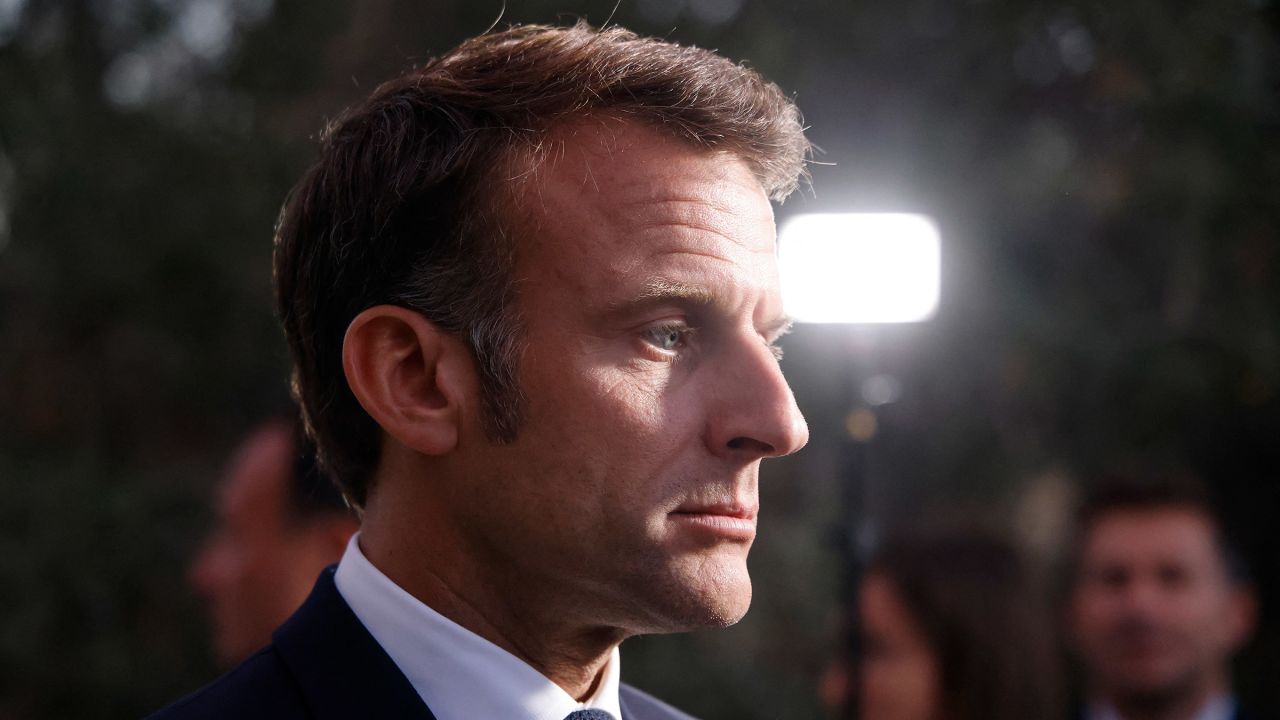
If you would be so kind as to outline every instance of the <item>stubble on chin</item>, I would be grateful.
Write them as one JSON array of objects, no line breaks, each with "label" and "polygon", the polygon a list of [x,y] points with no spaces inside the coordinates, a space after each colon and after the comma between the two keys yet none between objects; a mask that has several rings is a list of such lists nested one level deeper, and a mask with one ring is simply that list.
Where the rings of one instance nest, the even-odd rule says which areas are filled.
[{"label": "stubble on chin", "polygon": [[667,634],[726,627],[736,624],[745,616],[752,598],[752,586],[744,558],[727,558],[721,557],[692,563],[667,566],[639,581],[632,599],[637,612],[631,634]]}]

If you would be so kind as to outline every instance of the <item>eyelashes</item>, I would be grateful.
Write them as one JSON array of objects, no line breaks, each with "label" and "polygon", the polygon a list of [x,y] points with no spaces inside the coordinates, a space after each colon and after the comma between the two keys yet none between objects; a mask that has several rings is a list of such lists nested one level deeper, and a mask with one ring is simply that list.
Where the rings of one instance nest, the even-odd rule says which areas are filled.
[{"label": "eyelashes", "polygon": [[648,327],[641,332],[641,338],[650,346],[666,354],[674,355],[687,348],[691,338],[695,334],[695,329],[683,323],[668,322]]},{"label": "eyelashes", "polygon": [[[694,337],[697,333],[697,329],[682,322],[663,322],[643,329],[639,335],[646,346],[655,350],[663,355],[663,359],[672,360],[677,359],[683,352],[689,348]],[[776,361],[781,361],[784,351],[776,339],[772,341],[764,341],[766,346]]]}]

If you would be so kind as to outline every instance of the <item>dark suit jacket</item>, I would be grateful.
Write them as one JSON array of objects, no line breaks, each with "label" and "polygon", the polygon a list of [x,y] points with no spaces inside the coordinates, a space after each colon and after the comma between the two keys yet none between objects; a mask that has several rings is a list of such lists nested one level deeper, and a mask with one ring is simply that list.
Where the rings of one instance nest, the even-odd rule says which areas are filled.
[{"label": "dark suit jacket", "polygon": [[[373,718],[435,720],[434,716],[405,676],[359,621],[336,588],[332,566],[322,573],[307,601],[273,634],[273,642],[212,684],[151,716],[151,720],[188,720],[215,719],[328,720]],[[689,716],[625,684],[619,689],[623,720],[693,720]]]},{"label": "dark suit jacket", "polygon": [[[1088,707],[1081,705],[1075,705],[1070,716],[1074,720],[1088,720]],[[1255,716],[1243,711],[1238,706],[1232,716],[1232,720],[1255,720]]]}]

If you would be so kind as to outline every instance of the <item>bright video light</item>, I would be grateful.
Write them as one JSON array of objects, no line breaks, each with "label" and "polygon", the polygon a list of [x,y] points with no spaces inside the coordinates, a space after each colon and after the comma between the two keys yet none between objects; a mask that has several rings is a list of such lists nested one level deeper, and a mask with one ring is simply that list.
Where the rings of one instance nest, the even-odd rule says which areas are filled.
[{"label": "bright video light", "polygon": [[782,226],[779,237],[778,254],[784,310],[798,321],[810,323],[901,323],[921,321],[933,316],[939,301],[940,267],[940,234],[931,219],[922,215],[895,213],[850,213],[846,214],[807,214],[794,216]]}]

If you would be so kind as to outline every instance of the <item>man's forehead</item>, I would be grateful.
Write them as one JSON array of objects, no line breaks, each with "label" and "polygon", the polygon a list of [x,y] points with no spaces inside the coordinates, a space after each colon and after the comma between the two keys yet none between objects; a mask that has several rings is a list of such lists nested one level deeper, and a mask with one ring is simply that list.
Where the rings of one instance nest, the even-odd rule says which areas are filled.
[{"label": "man's forehead", "polygon": [[1178,506],[1143,509],[1122,509],[1103,513],[1090,524],[1087,535],[1086,552],[1093,555],[1134,557],[1149,556],[1188,558],[1188,554],[1206,550],[1214,553],[1218,540],[1213,521],[1197,509]]},{"label": "man's forehead", "polygon": [[704,150],[635,122],[610,118],[587,118],[558,129],[559,148],[550,150],[546,163],[527,178],[519,201],[523,215],[516,262],[531,273],[573,285],[585,280],[581,270],[606,283],[642,279],[637,270],[664,268],[675,275],[697,258],[725,260],[729,263],[766,266],[775,272],[773,208],[747,165],[727,154]]},{"label": "man's forehead", "polygon": [[536,169],[527,176],[535,190],[561,185],[578,194],[615,194],[625,199],[614,207],[622,212],[653,203],[679,204],[683,202],[712,203],[723,200],[724,193],[707,193],[725,183],[750,188],[766,198],[763,187],[744,161],[729,151],[702,147],[641,121],[608,114],[596,114],[565,121],[550,130],[535,159]]}]

